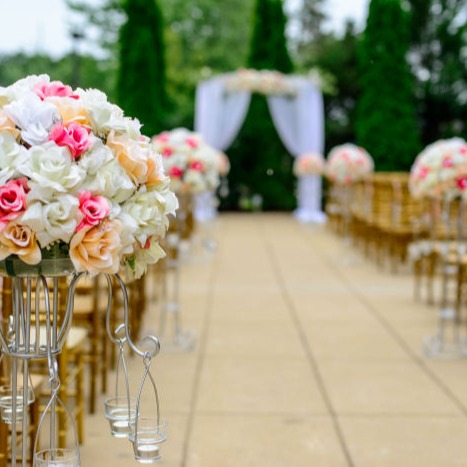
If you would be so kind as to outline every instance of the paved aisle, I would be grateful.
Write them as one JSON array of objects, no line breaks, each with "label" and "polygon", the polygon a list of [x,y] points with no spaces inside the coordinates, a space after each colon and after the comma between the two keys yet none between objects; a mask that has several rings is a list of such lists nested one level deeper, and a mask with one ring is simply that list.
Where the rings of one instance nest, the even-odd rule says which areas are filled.
[{"label": "paved aisle", "polygon": [[[323,228],[299,225],[290,214],[230,214],[220,216],[216,235],[220,246],[209,261],[192,261],[183,265],[181,282],[184,328],[196,331],[199,337],[196,351],[185,354],[161,354],[156,368],[163,412],[169,422],[169,439],[164,447],[162,465],[190,467],[334,467],[347,466],[370,467],[446,467],[467,465],[467,361],[430,361],[420,356],[420,344],[423,336],[435,333],[436,309],[415,303],[412,297],[412,280],[407,270],[396,277],[363,260],[355,261],[335,236]],[[111,463],[112,467],[135,465],[129,442],[110,438],[104,418],[102,413],[87,419],[87,439],[81,451],[84,467]],[[146,329],[154,333],[158,310],[155,304],[147,317]],[[131,361],[134,379],[141,374]]]}]

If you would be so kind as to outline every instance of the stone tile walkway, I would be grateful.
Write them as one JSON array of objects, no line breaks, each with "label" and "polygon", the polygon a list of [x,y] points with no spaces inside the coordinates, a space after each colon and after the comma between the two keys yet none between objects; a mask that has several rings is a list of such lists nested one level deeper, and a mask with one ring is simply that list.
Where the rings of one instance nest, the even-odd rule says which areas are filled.
[{"label": "stone tile walkway", "polygon": [[[163,412],[169,423],[169,438],[163,447],[163,459],[159,465],[178,467],[446,467],[467,465],[467,360],[441,361],[426,359],[421,352],[422,337],[435,333],[437,308],[413,301],[413,280],[407,268],[395,276],[347,249],[343,242],[325,228],[298,224],[290,214],[221,214],[215,233],[219,248],[210,256],[194,253],[181,269],[181,301],[184,328],[195,331],[198,337],[195,350],[188,353],[161,353],[156,364],[156,375]],[[108,464],[114,467],[136,465],[129,441],[111,438],[102,411],[86,419],[86,440],[81,449],[83,467]],[[153,304],[145,317],[145,332],[157,332],[159,304]],[[138,380],[141,372],[136,360],[130,362],[132,378]]]}]

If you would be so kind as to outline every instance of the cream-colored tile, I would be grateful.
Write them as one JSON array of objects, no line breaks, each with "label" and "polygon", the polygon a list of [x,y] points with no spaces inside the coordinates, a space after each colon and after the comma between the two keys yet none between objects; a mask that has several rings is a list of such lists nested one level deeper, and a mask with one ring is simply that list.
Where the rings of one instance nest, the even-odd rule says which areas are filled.
[{"label": "cream-colored tile", "polygon": [[314,323],[306,322],[303,326],[310,346],[314,355],[319,358],[354,359],[364,358],[373,359],[405,359],[408,357],[407,353],[395,339],[379,323],[368,324],[355,322],[346,326],[339,326],[334,323],[328,322]]},{"label": "cream-colored tile", "polygon": [[319,367],[332,404],[338,414],[362,414],[385,415],[409,414],[440,415],[459,414],[459,409],[435,382],[419,367],[410,361],[390,360],[321,360],[319,362]]},{"label": "cream-colored tile", "polygon": [[243,356],[206,356],[200,382],[196,411],[201,412],[256,413],[325,414],[326,410],[315,379],[311,372],[307,359],[296,357],[254,358]]},{"label": "cream-colored tile", "polygon": [[425,363],[428,367],[439,379],[443,385],[445,385],[464,406],[467,411],[467,363],[465,359],[449,360],[440,360],[426,359]]},{"label": "cream-colored tile", "polygon": [[464,417],[460,418],[441,418],[429,417],[411,418],[407,417],[373,418],[362,418],[342,418],[338,421],[342,427],[345,440],[355,465],[361,467],[462,467],[466,465],[467,448],[465,441],[467,437],[467,421]]},{"label": "cream-colored tile", "polygon": [[257,466],[280,467],[288,466],[301,467],[338,467],[347,465],[331,420],[325,417],[277,416],[236,416],[196,415],[189,443],[187,467],[212,467]]},{"label": "cream-colored tile", "polygon": [[297,357],[305,357],[305,353],[297,332],[290,321],[283,323],[265,321],[263,322],[256,322],[244,323],[232,322],[212,323],[209,328],[206,349],[207,355],[232,355],[250,357],[280,357],[288,356],[292,358]]}]

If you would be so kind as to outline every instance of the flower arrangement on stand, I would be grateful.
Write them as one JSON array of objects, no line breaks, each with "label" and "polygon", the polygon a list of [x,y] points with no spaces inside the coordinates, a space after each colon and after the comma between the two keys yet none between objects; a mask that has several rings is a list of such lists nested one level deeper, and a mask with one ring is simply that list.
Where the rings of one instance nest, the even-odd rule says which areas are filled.
[{"label": "flower arrangement on stand", "polygon": [[370,155],[365,149],[350,143],[348,143],[332,148],[325,163],[324,174],[331,183],[331,195],[332,203],[327,204],[328,215],[335,215],[337,219],[341,224],[345,241],[350,241],[351,218],[352,188],[353,184],[369,177],[374,169],[374,163]]},{"label": "flower arrangement on stand", "polygon": [[465,193],[467,186],[467,144],[462,138],[453,138],[445,140],[439,140],[427,146],[416,158],[411,168],[409,180],[409,185],[412,195],[417,198],[421,197],[444,198],[454,198]]},{"label": "flower arrangement on stand", "polygon": [[[112,342],[127,345],[144,361],[148,376],[150,363],[159,351],[159,341],[153,336],[144,337],[145,351],[134,344],[129,331],[127,291],[119,273],[135,278],[141,277],[149,265],[166,255],[160,245],[168,227],[168,215],[174,215],[178,205],[177,198],[170,188],[170,179],[165,173],[161,156],[153,151],[148,137],[142,135],[139,120],[127,117],[119,107],[109,102],[105,94],[95,89],[74,89],[45,75],[33,75],[20,80],[10,86],[0,88],[0,274],[11,276],[13,284],[13,302],[12,319],[17,332],[12,336],[1,335],[2,353],[13,358],[11,381],[13,393],[17,392],[17,359],[22,363],[23,392],[28,390],[29,359],[45,359],[49,364],[51,397],[39,424],[41,428],[45,412],[50,412],[52,429],[58,405],[71,417],[59,399],[59,377],[56,356],[61,350],[73,318],[73,294],[78,281],[83,275],[105,273],[111,294],[111,275],[121,288],[124,300],[124,317],[117,340],[117,329],[108,329]],[[51,465],[57,465],[71,457],[74,465],[79,465],[79,450],[55,450],[54,432],[51,428],[49,445],[37,455],[37,461],[49,458]],[[64,315],[58,321],[58,281],[53,280],[53,303],[49,299],[49,286],[44,276],[60,277],[72,274]],[[27,461],[28,417],[22,417],[23,466]],[[26,410],[27,396],[17,400],[13,397],[13,413]],[[32,326],[28,317],[42,315],[47,326]],[[36,290],[36,301],[32,300],[29,292],[23,301],[23,277],[29,290]],[[16,446],[16,417],[12,418],[11,445]],[[165,434],[156,429],[157,444],[165,440]],[[16,451],[12,449],[12,464],[16,466]],[[127,404],[127,414],[134,413]],[[129,426],[125,437],[131,437]],[[157,403],[157,417],[159,421],[159,408]],[[133,431],[133,440],[139,436]],[[112,310],[109,305],[108,320]]]},{"label": "flower arrangement on stand", "polygon": [[28,77],[0,90],[0,259],[16,256],[29,265],[37,264],[52,251],[68,254],[77,272],[98,273],[117,273],[123,269],[138,278],[144,273],[147,264],[154,263],[165,254],[159,244],[168,226],[167,214],[174,214],[177,207],[177,200],[170,188],[170,178],[165,174],[161,156],[152,150],[149,138],[141,134],[139,121],[126,117],[120,108],[108,102],[106,95],[97,90],[74,90],[59,82],[51,82],[47,75]]},{"label": "flower arrangement on stand", "polygon": [[351,143],[347,143],[335,147],[329,152],[324,171],[327,178],[332,182],[339,185],[348,185],[361,180],[369,176],[374,171],[374,163],[371,157],[366,150]]},{"label": "flower arrangement on stand", "polygon": [[301,177],[312,175],[322,175],[324,168],[324,158],[320,154],[312,153],[307,153],[302,155],[301,155],[294,160],[293,169],[294,176]]},{"label": "flower arrangement on stand", "polygon": [[[171,187],[178,194],[180,201],[180,209],[177,215],[177,222],[170,226],[170,235],[167,242],[171,250],[170,257],[165,261],[166,271],[166,283],[163,291],[162,308],[160,324],[160,334],[165,335],[166,320],[169,313],[174,315],[174,330],[173,335],[167,338],[165,348],[169,348],[175,351],[184,350],[191,350],[194,346],[195,339],[193,333],[182,329],[178,292],[181,240],[191,239],[194,228],[194,220],[208,221],[212,210],[213,194],[220,184],[219,171],[220,167],[218,151],[208,145],[200,134],[188,130],[184,128],[177,128],[171,131],[165,131],[153,137],[152,142],[153,149],[162,155],[164,166],[171,180]],[[207,237],[203,240],[203,245],[207,246],[211,239]]]},{"label": "flower arrangement on stand", "polygon": [[[466,355],[465,336],[461,336],[459,312],[456,300],[448,295],[448,282],[453,281],[457,284],[459,264],[466,252],[465,244],[467,228],[465,218],[465,204],[467,200],[467,143],[461,137],[435,141],[427,146],[416,158],[412,166],[409,178],[409,187],[412,195],[416,198],[426,198],[430,204],[429,214],[422,220],[430,238],[413,242],[409,251],[413,263],[436,262],[441,265],[442,277],[442,295],[438,329],[435,335],[426,338],[424,342],[424,351],[429,357],[455,358]],[[439,240],[436,232],[441,224],[444,231],[455,238]],[[449,327],[452,332],[448,332]]]}]

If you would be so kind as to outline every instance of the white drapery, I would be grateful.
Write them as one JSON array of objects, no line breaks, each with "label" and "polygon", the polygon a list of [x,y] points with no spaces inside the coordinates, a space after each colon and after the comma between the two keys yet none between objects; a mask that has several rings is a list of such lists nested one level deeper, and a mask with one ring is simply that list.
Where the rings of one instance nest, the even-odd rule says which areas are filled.
[{"label": "white drapery", "polygon": [[[293,96],[273,95],[268,96],[268,104],[273,122],[284,145],[291,154],[296,157],[309,152],[322,153],[324,145],[323,101],[321,92],[309,81],[302,78],[295,77],[291,79],[297,91]],[[225,89],[226,74],[201,82],[198,86],[196,93],[195,124],[195,131],[200,132],[208,143],[217,149],[224,151],[229,147],[239,132],[247,113],[251,97],[249,92],[233,92]],[[305,222],[323,222],[325,217],[321,209],[321,176],[300,177],[298,181],[296,218]],[[199,203],[200,207],[199,217],[206,218],[206,207],[200,209],[207,201],[205,196]],[[214,202],[209,204],[214,207]]]}]

